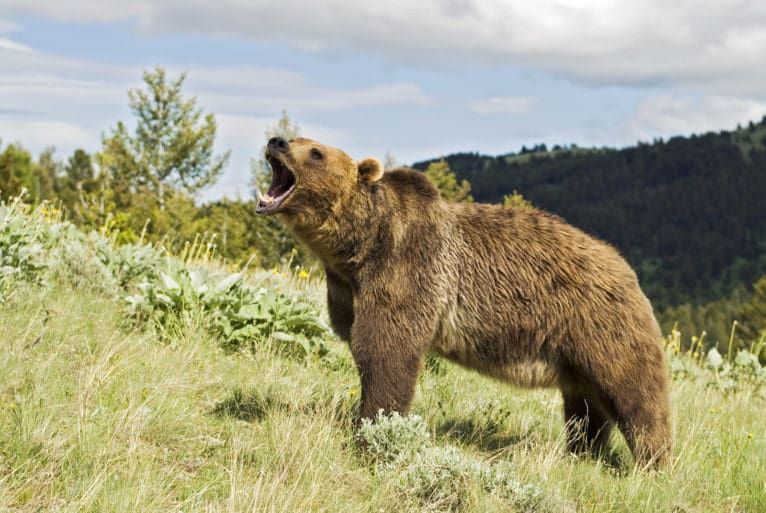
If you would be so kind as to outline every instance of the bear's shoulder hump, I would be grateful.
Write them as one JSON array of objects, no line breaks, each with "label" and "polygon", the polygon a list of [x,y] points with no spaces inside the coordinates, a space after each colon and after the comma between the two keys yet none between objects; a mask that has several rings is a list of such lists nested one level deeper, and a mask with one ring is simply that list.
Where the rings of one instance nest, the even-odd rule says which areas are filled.
[{"label": "bear's shoulder hump", "polygon": [[438,191],[424,173],[413,169],[405,168],[399,168],[394,170],[386,171],[383,176],[382,181],[393,188],[402,192],[411,192],[429,199],[437,199],[439,195]]}]

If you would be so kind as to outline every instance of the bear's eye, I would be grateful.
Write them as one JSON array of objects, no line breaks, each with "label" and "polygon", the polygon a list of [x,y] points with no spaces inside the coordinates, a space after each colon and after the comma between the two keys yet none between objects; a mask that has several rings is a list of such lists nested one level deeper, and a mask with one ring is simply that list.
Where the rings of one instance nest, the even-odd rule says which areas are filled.
[{"label": "bear's eye", "polygon": [[312,148],[310,154],[312,158],[317,160],[321,160],[323,157],[322,153],[317,149],[316,148]]}]

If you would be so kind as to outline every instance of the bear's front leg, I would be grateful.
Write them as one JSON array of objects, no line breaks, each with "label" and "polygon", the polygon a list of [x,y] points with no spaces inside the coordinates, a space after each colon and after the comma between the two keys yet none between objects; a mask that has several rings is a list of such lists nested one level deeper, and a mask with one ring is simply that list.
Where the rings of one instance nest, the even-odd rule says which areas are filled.
[{"label": "bear's front leg", "polygon": [[338,276],[327,268],[326,271],[327,297],[328,311],[333,331],[344,341],[349,342],[351,337],[351,330],[354,320],[353,297],[350,287]]},{"label": "bear's front leg", "polygon": [[429,309],[421,307],[413,311],[400,303],[396,305],[373,305],[357,304],[351,338],[350,347],[360,376],[362,389],[360,414],[362,418],[374,418],[381,409],[386,415],[396,411],[403,415],[407,413],[413,398],[418,375],[430,341],[429,337],[433,330],[429,328],[428,316],[424,315],[424,311]]},{"label": "bear's front leg", "polygon": [[403,415],[408,412],[414,395],[415,386],[421,363],[422,357],[415,355],[409,355],[405,359],[393,361],[382,357],[376,358],[372,357],[355,359],[360,376],[362,389],[360,414],[361,418],[373,418],[382,410],[384,414],[398,412]]}]

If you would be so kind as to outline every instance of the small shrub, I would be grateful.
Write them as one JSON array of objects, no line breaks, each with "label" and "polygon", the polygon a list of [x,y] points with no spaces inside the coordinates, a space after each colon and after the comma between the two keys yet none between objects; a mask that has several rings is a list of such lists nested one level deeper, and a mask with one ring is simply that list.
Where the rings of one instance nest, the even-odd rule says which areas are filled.
[{"label": "small shrub", "polygon": [[232,351],[245,347],[256,350],[264,339],[271,338],[285,354],[302,359],[307,358],[317,359],[325,357],[329,351],[324,341],[329,334],[329,327],[322,321],[319,311],[308,301],[298,296],[292,296],[261,287],[254,287],[247,284],[243,273],[219,274],[211,271],[209,267],[189,267],[178,261],[167,259],[164,270],[160,271],[154,279],[145,278],[137,287],[136,292],[125,296],[128,313],[139,322],[153,322],[164,328],[192,312],[197,312],[206,317],[209,328],[220,340],[223,348]]},{"label": "small shrub", "polygon": [[38,283],[42,282],[42,273],[47,267],[44,250],[44,246],[40,241],[40,234],[43,222],[40,213],[33,211],[30,216],[25,214],[26,206],[17,198],[7,204],[0,204],[0,299],[6,292],[7,288],[12,280],[17,279]]},{"label": "small shrub", "polygon": [[130,290],[143,280],[157,280],[162,269],[166,267],[168,258],[163,255],[161,250],[149,244],[140,244],[130,243],[119,245],[105,237],[91,233],[101,243],[96,245],[98,259],[106,265],[122,290]]},{"label": "small shrub", "polygon": [[532,484],[521,484],[509,462],[490,463],[466,454],[453,446],[439,447],[432,445],[430,435],[422,418],[416,415],[402,417],[396,412],[387,417],[380,412],[374,422],[364,419],[359,430],[359,435],[375,465],[377,473],[387,479],[392,479],[400,491],[417,497],[420,501],[443,510],[455,510],[466,502],[472,489],[479,488],[502,499],[509,501],[522,510],[533,510],[542,498],[542,489]]},{"label": "small shrub", "polygon": [[389,416],[379,413],[374,422],[370,419],[363,419],[358,434],[364,442],[369,455],[378,463],[386,463],[398,460],[409,460],[425,446],[430,443],[430,434],[423,419],[419,415],[401,416],[397,411]]}]

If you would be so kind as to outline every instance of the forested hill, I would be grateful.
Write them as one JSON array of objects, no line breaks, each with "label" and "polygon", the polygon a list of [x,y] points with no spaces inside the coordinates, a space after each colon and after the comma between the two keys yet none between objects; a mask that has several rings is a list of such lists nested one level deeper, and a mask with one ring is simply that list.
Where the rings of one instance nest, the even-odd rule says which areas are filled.
[{"label": "forested hill", "polygon": [[[494,157],[465,153],[447,156],[446,160],[457,177],[471,182],[473,198],[479,202],[502,202],[503,196],[516,190],[538,207],[555,213],[588,232],[617,246],[636,269],[646,292],[658,307],[686,303],[701,303],[724,297],[737,286],[750,284],[766,272],[766,120],[733,131],[674,138],[617,150],[603,149],[555,148],[549,152],[543,145],[519,153]],[[425,169],[428,161],[414,164],[417,169]]]}]

